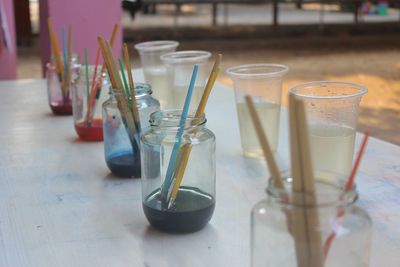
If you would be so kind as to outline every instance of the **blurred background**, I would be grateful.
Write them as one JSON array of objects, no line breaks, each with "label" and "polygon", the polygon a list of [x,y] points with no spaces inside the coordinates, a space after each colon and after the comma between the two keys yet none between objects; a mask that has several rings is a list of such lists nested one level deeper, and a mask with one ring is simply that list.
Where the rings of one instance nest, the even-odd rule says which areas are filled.
[{"label": "blurred background", "polygon": [[[370,91],[362,100],[358,131],[370,129],[373,136],[400,145],[400,52],[400,1],[376,0],[372,1],[356,0],[193,0],[138,0],[122,1],[114,0],[109,2],[121,9],[122,18],[123,38],[130,46],[134,69],[141,66],[137,53],[132,46],[139,42],[150,40],[172,39],[180,42],[179,50],[207,50],[213,53],[223,52],[223,69],[234,65],[248,63],[279,63],[289,66],[290,71],[284,84],[284,90],[298,83],[316,80],[336,80],[356,82],[366,85]],[[14,12],[17,46],[16,78],[21,79],[38,79],[43,77],[39,36],[41,32],[39,0],[14,0]],[[230,86],[231,80],[222,72],[217,82]],[[93,5],[93,13],[97,9]]]}]

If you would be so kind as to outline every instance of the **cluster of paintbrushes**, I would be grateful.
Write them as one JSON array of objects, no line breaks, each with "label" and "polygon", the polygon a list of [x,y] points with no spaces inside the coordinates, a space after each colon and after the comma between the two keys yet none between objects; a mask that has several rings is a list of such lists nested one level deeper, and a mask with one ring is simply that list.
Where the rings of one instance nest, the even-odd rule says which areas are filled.
[{"label": "cluster of paintbrushes", "polygon": [[[60,83],[64,102],[67,102],[70,94],[69,90],[72,82],[72,65],[70,67],[72,55],[72,28],[70,24],[68,27],[68,37],[66,38],[64,29],[62,29],[62,53],[61,51],[57,36],[53,29],[52,23],[50,19],[48,19],[48,27],[53,58]],[[89,77],[88,50],[84,49],[84,65],[85,73],[79,73],[79,75],[85,75],[86,93],[86,98],[87,108],[84,120],[86,125],[90,126],[93,118],[93,112],[100,96],[105,69],[106,67],[104,62],[101,68],[99,68],[100,48],[99,46],[96,55],[96,59],[94,68],[93,77]],[[110,44],[111,48],[113,47],[118,29],[118,24],[115,24],[111,35]]]},{"label": "cluster of paintbrushes", "polygon": [[[99,66],[100,50],[100,46],[97,50],[94,69],[91,86],[90,87],[88,64],[87,53],[87,49],[85,49],[85,76],[86,81],[87,111],[85,117],[85,123],[90,127],[93,117],[93,112],[95,109],[97,103],[100,96],[102,85],[103,80],[102,78],[106,70],[106,66],[104,62],[99,73],[98,72]],[[115,24],[111,35],[110,44],[111,48],[113,48],[118,30],[118,24]]]},{"label": "cluster of paintbrushes", "polygon": [[[98,41],[110,78],[114,95],[116,97],[118,108],[131,141],[134,151],[139,151],[140,131],[140,123],[139,114],[136,106],[134,84],[131,71],[131,65],[129,57],[127,45],[124,43],[124,61],[128,76],[128,83],[125,75],[125,71],[121,59],[118,60],[120,68],[118,70],[117,63],[112,52],[112,48],[109,42],[99,36]],[[161,196],[163,204],[166,208],[170,208],[175,200],[188,162],[191,150],[191,144],[182,144],[182,138],[185,128],[191,99],[195,85],[199,65],[195,65],[188,90],[181,116],[178,131],[175,140],[176,140],[171,154],[165,179],[161,187]],[[196,113],[194,118],[200,118],[203,116],[206,104],[209,96],[219,72],[222,55],[218,55],[217,59],[212,70]]]},{"label": "cluster of paintbrushes", "polygon": [[110,42],[106,41],[101,37],[98,37],[98,43],[106,65],[111,83],[111,88],[116,99],[118,108],[120,112],[122,120],[126,129],[134,151],[139,151],[140,121],[139,114],[136,103],[134,84],[131,69],[131,65],[129,57],[127,45],[124,43],[124,56],[125,66],[127,69],[127,73],[129,84],[126,80],[125,71],[121,60],[119,58],[119,69],[113,54]]},{"label": "cluster of paintbrushes", "polygon": [[[308,129],[305,110],[303,101],[289,94],[289,113],[290,135],[291,162],[292,176],[293,180],[292,185],[292,193],[289,193],[285,187],[267,139],[262,127],[253,102],[250,96],[246,96],[246,101],[261,145],[275,186],[281,192],[280,196],[283,202],[292,204],[296,207],[291,210],[283,210],[287,219],[288,225],[288,229],[294,239],[298,266],[323,267],[335,234],[333,230],[324,243],[321,236],[318,209],[316,181],[313,172],[309,143]],[[344,193],[352,190],[356,173],[368,139],[368,133],[366,133],[351,173],[344,187]],[[338,219],[344,215],[344,210],[340,210],[336,215]]]},{"label": "cluster of paintbrushes", "polygon": [[60,83],[63,99],[65,103],[68,102],[69,96],[69,86],[71,79],[70,64],[72,56],[72,28],[70,24],[68,27],[68,37],[66,38],[65,30],[62,28],[62,44],[63,52],[61,52],[59,43],[57,37],[56,33],[53,31],[53,27],[50,19],[48,19],[48,26],[49,34],[53,57],[56,69]]}]

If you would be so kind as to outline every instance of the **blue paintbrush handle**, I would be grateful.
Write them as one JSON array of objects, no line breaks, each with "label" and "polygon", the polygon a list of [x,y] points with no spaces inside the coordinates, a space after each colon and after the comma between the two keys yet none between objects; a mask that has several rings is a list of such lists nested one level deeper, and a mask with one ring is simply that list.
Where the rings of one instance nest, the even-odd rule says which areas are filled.
[{"label": "blue paintbrush handle", "polygon": [[179,127],[177,134],[176,133],[175,143],[173,147],[167,170],[165,179],[163,184],[161,188],[161,196],[167,205],[167,199],[168,193],[171,187],[173,179],[173,175],[175,168],[176,161],[184,130],[189,110],[191,100],[198,72],[198,65],[195,63],[190,83],[184,105],[180,120]]},{"label": "blue paintbrush handle", "polygon": [[66,61],[68,61],[67,56],[67,51],[66,36],[64,28],[62,28],[62,44],[63,52],[64,68],[64,75],[65,79],[66,79],[68,71],[69,66],[67,65],[70,63]]}]

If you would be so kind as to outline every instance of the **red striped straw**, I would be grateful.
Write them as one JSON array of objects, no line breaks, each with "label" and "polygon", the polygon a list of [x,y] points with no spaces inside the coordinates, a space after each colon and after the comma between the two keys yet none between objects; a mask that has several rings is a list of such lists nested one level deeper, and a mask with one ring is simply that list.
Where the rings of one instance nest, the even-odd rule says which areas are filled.
[{"label": "red striped straw", "polygon": [[[366,145],[370,134],[367,130],[364,134],[364,137],[358,153],[350,175],[345,185],[344,190],[345,192],[349,192],[352,190],[357,172],[363,155],[366,147]],[[335,230],[334,232],[333,230],[326,240],[324,244],[324,251],[325,259],[326,259],[331,246],[336,234]],[[341,209],[341,210],[337,212],[336,218],[338,219],[344,215],[344,209]]]}]

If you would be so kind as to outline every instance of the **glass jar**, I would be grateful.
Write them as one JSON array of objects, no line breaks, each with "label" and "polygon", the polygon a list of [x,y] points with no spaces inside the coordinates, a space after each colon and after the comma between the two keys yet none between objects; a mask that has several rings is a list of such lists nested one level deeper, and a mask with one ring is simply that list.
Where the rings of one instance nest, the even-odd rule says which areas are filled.
[{"label": "glass jar", "polygon": [[69,72],[65,72],[65,76],[67,81],[63,89],[61,80],[62,82],[61,76],[58,72],[55,65],[53,58],[51,62],[46,64],[46,74],[48,97],[48,102],[53,114],[58,115],[72,115],[72,103],[70,89],[70,83],[72,75],[72,70],[78,63],[78,55],[74,54],[71,58]]},{"label": "glass jar", "polygon": [[[110,98],[103,103],[102,111],[103,123],[104,147],[105,158],[107,166],[114,175],[122,177],[141,177],[140,164],[140,151],[134,140],[132,143],[121,117],[114,94],[110,90]],[[150,127],[149,119],[151,114],[160,109],[159,101],[151,96],[152,92],[150,85],[141,83],[135,83],[136,102],[137,102],[141,125],[141,132],[143,132]],[[136,140],[139,140],[140,133],[137,133]]]},{"label": "glass jar", "polygon": [[[211,218],[215,207],[215,180],[216,176],[215,157],[215,136],[206,126],[206,120],[204,115],[199,118],[188,117],[184,125],[179,152],[174,165],[174,174],[179,173],[178,170],[184,160],[180,156],[184,149],[189,149],[187,164],[184,169],[181,182],[178,182],[177,175],[173,175],[172,180],[166,178],[169,164],[174,145],[177,141],[181,116],[181,110],[169,110],[153,113],[150,119],[151,129],[142,135],[141,140],[142,190],[143,209],[148,220],[151,225],[163,231],[172,232],[192,232],[202,229]],[[174,184],[177,191],[174,200],[168,197],[173,191]],[[168,192],[167,196],[162,192]]]},{"label": "glass jar", "polygon": [[85,141],[103,141],[103,130],[101,110],[101,105],[105,100],[106,93],[104,93],[110,85],[110,83],[105,73],[101,73],[101,66],[98,66],[96,73],[96,77],[94,79],[95,65],[88,66],[88,74],[86,75],[86,65],[78,65],[75,69],[71,83],[74,125],[76,131],[79,138]]},{"label": "glass jar", "polygon": [[[279,266],[296,267],[323,267],[335,266],[350,267],[368,267],[372,224],[371,219],[365,210],[354,204],[358,194],[353,191],[343,194],[342,186],[329,183],[316,179],[316,198],[310,198],[307,194],[291,192],[291,181],[289,177],[285,183],[285,191],[276,188],[270,179],[267,191],[267,198],[259,202],[253,207],[251,217],[251,267]],[[293,201],[297,199],[302,201]]]}]

